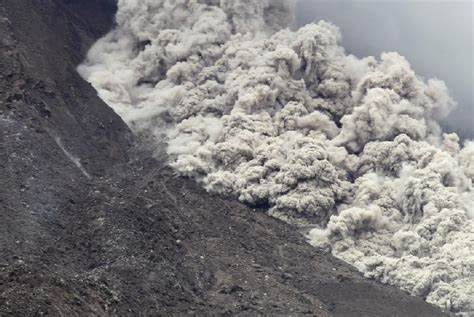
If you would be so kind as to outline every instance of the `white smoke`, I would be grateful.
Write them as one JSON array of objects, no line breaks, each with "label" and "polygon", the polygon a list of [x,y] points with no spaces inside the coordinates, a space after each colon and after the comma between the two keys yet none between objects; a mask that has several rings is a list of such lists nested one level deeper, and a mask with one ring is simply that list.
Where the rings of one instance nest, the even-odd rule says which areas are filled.
[{"label": "white smoke", "polygon": [[456,135],[443,135],[437,121],[447,115],[454,105],[443,82],[436,80],[425,81],[415,75],[407,61],[396,53],[383,54],[380,60],[370,57],[362,59],[346,55],[338,43],[340,35],[336,26],[324,22],[308,25],[294,32],[283,28],[291,24],[293,2],[284,0],[120,0],[116,29],[95,44],[79,72],[97,88],[101,97],[137,131],[151,131],[157,139],[166,138],[172,166],[180,173],[194,178],[210,191],[234,196],[243,202],[258,206],[268,206],[271,214],[287,221],[318,226],[309,234],[313,245],[330,248],[335,255],[354,265],[367,275],[398,286],[452,311],[474,311],[474,225],[473,217],[474,143],[468,141],[462,148]]}]

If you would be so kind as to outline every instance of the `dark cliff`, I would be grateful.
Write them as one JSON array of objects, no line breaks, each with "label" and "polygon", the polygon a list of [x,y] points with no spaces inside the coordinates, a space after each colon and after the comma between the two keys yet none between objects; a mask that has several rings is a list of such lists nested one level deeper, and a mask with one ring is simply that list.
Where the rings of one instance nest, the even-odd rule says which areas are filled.
[{"label": "dark cliff", "polygon": [[142,148],[119,117],[98,98],[94,89],[80,78],[75,70],[91,44],[111,27],[115,6],[113,1],[86,0],[0,0],[0,7],[0,272],[0,315],[51,315],[55,316],[104,315],[233,314],[268,314],[333,316],[442,316],[437,309],[396,289],[366,280],[351,267],[305,243],[304,238],[291,227],[237,203],[209,195],[193,182],[173,175],[172,171]]}]

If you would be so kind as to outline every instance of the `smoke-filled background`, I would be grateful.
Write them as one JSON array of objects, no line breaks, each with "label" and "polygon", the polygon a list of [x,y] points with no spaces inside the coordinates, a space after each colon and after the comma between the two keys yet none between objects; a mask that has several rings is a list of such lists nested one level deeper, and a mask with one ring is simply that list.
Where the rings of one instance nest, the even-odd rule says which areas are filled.
[{"label": "smoke-filled background", "polygon": [[407,58],[418,75],[430,78],[434,77],[443,79],[449,88],[452,96],[459,105],[442,123],[446,130],[457,132],[461,138],[474,138],[474,33],[474,1],[470,0],[299,0],[297,8],[297,25],[300,26],[323,19],[334,23],[340,28],[343,35],[342,43],[347,52],[361,57],[368,56],[376,56],[386,51],[396,51]]},{"label": "smoke-filled background", "polygon": [[406,58],[397,53],[385,53],[371,57],[350,56],[341,45],[341,33],[335,25],[325,22],[307,25],[293,31],[288,28],[294,25],[295,2],[287,0],[120,0],[116,29],[95,44],[79,72],[96,87],[100,95],[138,133],[150,133],[155,138],[151,145],[164,144],[158,151],[167,152],[171,166],[179,173],[193,178],[210,191],[234,197],[248,204],[269,208],[269,214],[289,222],[313,227],[307,238],[316,246],[330,250],[337,256],[355,266],[367,276],[395,285],[453,312],[474,312],[474,200],[473,191],[474,169],[474,141],[461,142],[457,134],[444,134],[439,124],[454,108],[455,104],[444,81],[417,76]]}]

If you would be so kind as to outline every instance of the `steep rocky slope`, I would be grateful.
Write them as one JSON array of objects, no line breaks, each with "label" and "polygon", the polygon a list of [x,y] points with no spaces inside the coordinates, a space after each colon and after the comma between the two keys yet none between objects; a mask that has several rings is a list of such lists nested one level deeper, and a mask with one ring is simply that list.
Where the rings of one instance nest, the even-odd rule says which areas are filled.
[{"label": "steep rocky slope", "polygon": [[149,152],[142,148],[119,117],[100,100],[92,87],[78,76],[75,69],[90,45],[111,26],[114,9],[113,1],[87,0],[1,0],[0,5],[0,212],[0,315],[101,315],[161,315],[190,313],[195,314],[306,314],[323,316],[442,316],[437,309],[396,289],[363,279],[353,268],[305,243],[304,238],[291,227],[238,203],[209,195],[190,180],[176,177],[164,163],[151,157]]}]

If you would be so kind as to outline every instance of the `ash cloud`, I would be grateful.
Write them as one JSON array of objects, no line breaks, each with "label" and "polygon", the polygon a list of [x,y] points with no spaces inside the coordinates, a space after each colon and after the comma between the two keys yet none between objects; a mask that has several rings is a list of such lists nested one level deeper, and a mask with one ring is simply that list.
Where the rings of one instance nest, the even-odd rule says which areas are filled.
[{"label": "ash cloud", "polygon": [[474,138],[474,23],[473,19],[474,9],[472,0],[435,0],[423,1],[401,0],[299,0],[297,10],[297,24],[302,25],[323,19],[333,22],[340,27],[343,35],[343,44],[347,51],[358,56],[377,55],[382,52],[396,50],[409,60],[419,76],[442,78],[447,84],[458,106],[442,123],[447,130],[456,132],[463,138]]},{"label": "ash cloud", "polygon": [[79,72],[96,87],[101,97],[122,116],[134,130],[151,132],[158,142],[166,141],[171,165],[181,174],[194,178],[210,191],[234,196],[243,202],[257,206],[269,206],[270,215],[298,224],[315,226],[308,237],[314,245],[332,250],[335,255],[356,266],[366,275],[400,287],[454,312],[473,312],[474,243],[473,196],[474,164],[472,140],[462,145],[457,134],[444,134],[438,122],[447,116],[455,104],[443,82],[435,79],[425,80],[417,76],[406,59],[396,53],[386,53],[378,57],[359,58],[346,54],[340,44],[341,36],[337,27],[327,22],[306,25],[295,31],[286,28],[293,23],[294,1],[223,0],[154,0],[144,1],[120,0],[116,29],[95,44]]}]

